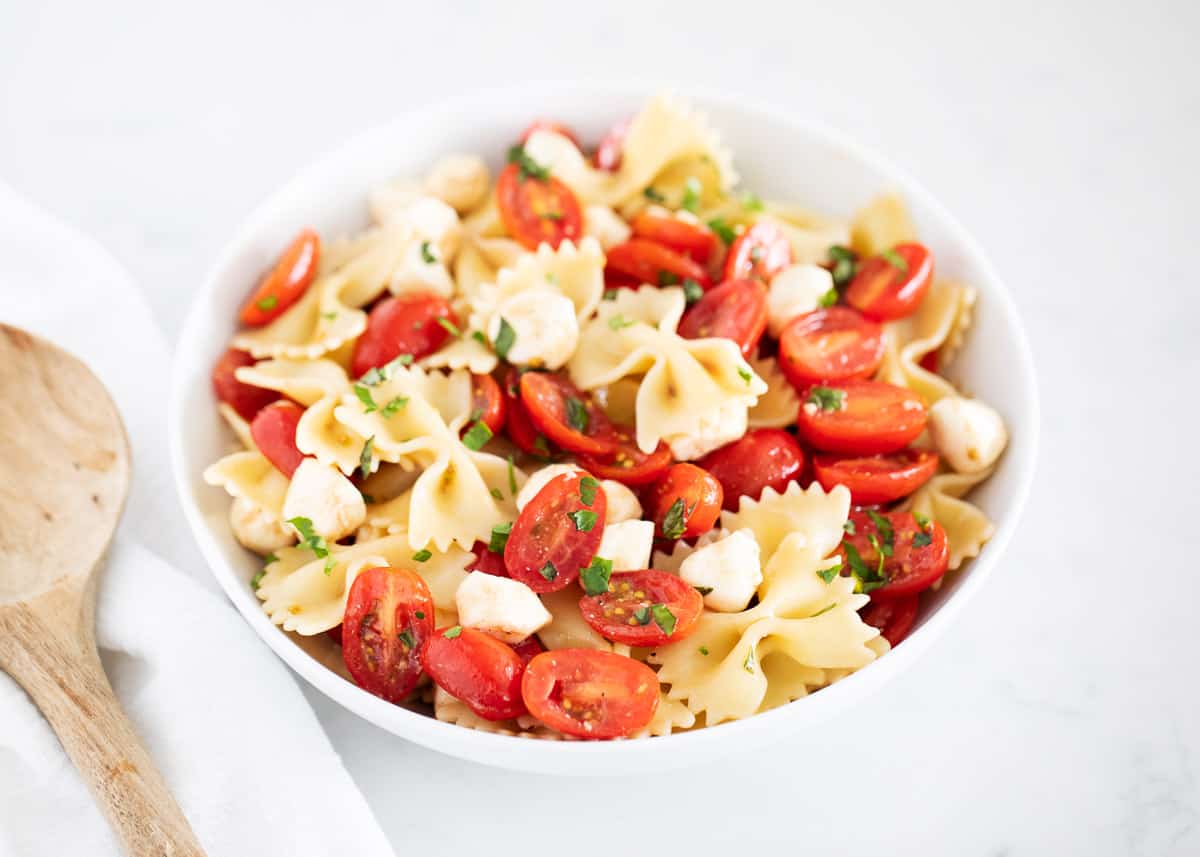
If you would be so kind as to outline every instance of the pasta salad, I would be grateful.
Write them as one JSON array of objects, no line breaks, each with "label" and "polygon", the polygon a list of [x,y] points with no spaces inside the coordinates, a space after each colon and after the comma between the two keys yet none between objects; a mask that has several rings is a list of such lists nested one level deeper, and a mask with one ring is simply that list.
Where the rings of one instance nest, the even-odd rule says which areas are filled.
[{"label": "pasta salad", "polygon": [[366,200],[372,224],[359,234],[335,238],[301,230],[240,309],[239,330],[213,370],[214,396],[240,447],[207,468],[204,479],[231,495],[230,526],[238,542],[264,559],[251,584],[272,622],[296,636],[329,637],[347,677],[381,698],[465,727],[524,737],[598,739],[661,736],[741,718],[799,699],[873,662],[906,637],[921,611],[922,595],[979,553],[994,526],[965,495],[991,474],[1008,441],[1004,421],[989,405],[961,393],[944,375],[969,330],[976,291],[936,273],[933,251],[919,242],[901,198],[885,193],[845,222],[741,189],[731,156],[704,117],[673,97],[659,96],[613,128],[593,150],[560,123],[535,121],[515,142],[497,173],[478,155],[446,155],[423,176],[381,186]]}]

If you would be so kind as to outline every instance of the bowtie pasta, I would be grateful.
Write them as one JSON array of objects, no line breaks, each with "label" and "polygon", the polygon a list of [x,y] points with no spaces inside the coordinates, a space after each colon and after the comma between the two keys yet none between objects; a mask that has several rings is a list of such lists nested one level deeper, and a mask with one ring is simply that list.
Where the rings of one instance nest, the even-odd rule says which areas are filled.
[{"label": "bowtie pasta", "polygon": [[731,155],[704,117],[675,98],[658,96],[588,151],[568,127],[538,120],[516,141],[496,175],[478,155],[449,154],[420,179],[392,181],[363,201],[373,223],[358,235],[325,237],[305,228],[257,286],[240,313],[241,328],[213,371],[214,391],[237,447],[206,470],[205,479],[230,494],[232,535],[264,561],[251,583],[271,620],[289,634],[331,638],[350,678],[370,693],[460,726],[528,739],[650,738],[713,725],[799,700],[882,657],[915,626],[924,593],[979,553],[994,527],[968,493],[993,472],[1008,440],[1002,416],[942,375],[968,335],[977,296],[972,287],[940,276],[898,196],[881,195],[847,223],[739,189]]}]

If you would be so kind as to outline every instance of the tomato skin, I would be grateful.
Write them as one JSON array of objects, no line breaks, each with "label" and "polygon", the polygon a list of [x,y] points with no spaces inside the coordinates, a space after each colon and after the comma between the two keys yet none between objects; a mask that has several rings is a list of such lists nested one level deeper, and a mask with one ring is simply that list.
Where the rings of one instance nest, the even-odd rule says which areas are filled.
[{"label": "tomato skin", "polygon": [[[611,423],[602,409],[591,396],[582,392],[564,375],[539,372],[526,372],[520,378],[521,400],[534,426],[558,447],[572,452],[596,455],[611,453],[616,445]],[[586,414],[587,423],[582,431],[569,424],[568,400],[574,400],[581,404]]]},{"label": "tomato skin", "polygon": [[780,335],[780,368],[791,383],[798,388],[822,382],[833,382],[870,377],[878,369],[884,354],[883,328],[851,308],[836,306],[805,313],[792,320]]},{"label": "tomato skin", "polygon": [[828,491],[840,483],[850,490],[853,504],[859,506],[886,504],[910,495],[926,482],[936,473],[939,457],[935,452],[912,449],[905,449],[892,454],[861,457],[845,457],[827,454],[817,454],[813,460],[815,478]]},{"label": "tomato skin", "polygon": [[521,681],[526,663],[510,646],[476,629],[460,627],[456,636],[446,637],[449,628],[439,630],[426,639],[421,649],[421,665],[438,686],[467,705],[478,716],[491,721],[511,719],[527,713],[521,694]]},{"label": "tomato skin", "polygon": [[415,361],[434,352],[443,346],[450,334],[437,320],[441,318],[457,326],[458,320],[448,301],[434,294],[411,294],[388,298],[378,303],[370,312],[366,329],[356,343],[351,362],[351,372],[354,377],[360,377],[370,369],[381,367],[401,355],[411,355]]},{"label": "tomato skin", "polygon": [[688,223],[675,217],[659,215],[648,211],[643,211],[636,216],[631,224],[633,235],[665,246],[678,252],[686,254],[700,264],[706,264],[718,250],[720,243],[718,236],[705,226]]},{"label": "tomato skin", "polygon": [[638,284],[662,285],[674,277],[677,284],[686,279],[692,279],[704,289],[710,288],[712,284],[711,278],[704,267],[689,257],[658,243],[635,237],[610,249],[607,254],[606,269],[636,280]]},{"label": "tomato skin", "polygon": [[[583,503],[581,496],[581,482],[588,475],[576,472],[555,477],[540,490],[521,511],[510,532],[504,554],[504,563],[510,577],[524,583],[537,593],[558,591],[573,583],[579,576],[581,568],[588,565],[596,554],[604,529],[607,504],[604,489],[597,484],[593,501],[590,506]],[[581,532],[570,515],[585,510],[595,512],[595,520],[590,529]],[[552,565],[547,575],[542,571]]]},{"label": "tomato skin", "polygon": [[[935,521],[929,522],[926,531],[930,539],[929,544],[914,549],[912,540],[923,530],[910,512],[873,513],[887,520],[893,530],[892,556],[884,559],[884,573],[888,583],[870,592],[872,601],[888,601],[918,594],[933,585],[947,571],[949,560],[948,540],[944,529]],[[868,568],[875,568],[880,557],[871,543],[872,536],[878,541],[881,537],[870,512],[855,510],[849,516],[855,531],[853,535],[847,534],[838,550],[843,566],[843,576],[851,572],[846,556],[846,544],[853,545]]]},{"label": "tomato skin", "polygon": [[502,554],[490,552],[488,545],[478,540],[473,543],[472,552],[475,559],[465,570],[470,571],[479,571],[490,575],[507,578],[508,574],[504,564]]},{"label": "tomato skin", "polygon": [[884,256],[876,256],[860,264],[858,271],[845,293],[847,303],[869,317],[881,321],[903,318],[915,312],[932,283],[934,266],[932,253],[920,243],[899,243],[890,252],[903,259],[908,271],[904,272]]},{"label": "tomato skin", "polygon": [[462,432],[466,433],[477,418],[485,423],[491,431],[493,436],[499,434],[504,427],[507,409],[506,400],[501,391],[500,386],[490,375],[472,374],[472,403],[471,414],[476,415],[463,426]]},{"label": "tomato skin", "polygon": [[254,365],[256,361],[249,353],[229,347],[224,353],[213,368],[212,375],[212,386],[217,400],[233,408],[244,420],[251,421],[262,408],[282,398],[277,391],[252,386],[238,380],[235,373],[237,368]]},{"label": "tomato skin", "polygon": [[522,682],[522,697],[529,712],[543,723],[566,734],[581,738],[608,739],[626,737],[649,725],[657,709],[660,695],[658,676],[646,665],[625,656],[609,652],[579,649],[560,649],[539,654],[528,663]]},{"label": "tomato skin", "polygon": [[[694,629],[703,609],[703,598],[697,590],[670,572],[655,570],[619,571],[611,575],[609,591],[598,595],[584,595],[580,601],[580,610],[586,622],[598,633],[609,640],[633,646],[657,646],[685,639]],[[653,604],[665,605],[675,617],[676,623],[670,636],[652,617],[643,625],[634,614],[639,610],[649,610]]]},{"label": "tomato skin", "polygon": [[740,348],[743,356],[748,357],[755,353],[768,321],[767,287],[760,281],[749,279],[727,281],[710,290],[684,314],[677,330],[680,336],[689,339],[698,339],[710,337],[723,337],[734,341]]},{"label": "tomato skin", "polygon": [[275,265],[266,275],[241,310],[239,316],[242,323],[248,326],[262,326],[268,324],[283,313],[303,295],[316,276],[320,253],[320,238],[312,228],[302,230],[285,250]]},{"label": "tomato skin", "polygon": [[[870,455],[894,452],[906,446],[923,431],[927,418],[926,406],[919,395],[902,387],[875,381],[854,380],[807,388],[802,397],[802,405],[798,414],[797,425],[801,436],[807,443],[821,451],[857,455]],[[837,390],[843,393],[841,408],[827,411],[813,403],[815,389]]]},{"label": "tomato skin", "polygon": [[879,629],[883,636],[893,648],[906,638],[911,630],[919,611],[919,595],[911,595],[892,600],[878,601],[873,599],[862,611],[861,618],[867,624]]},{"label": "tomato skin", "polygon": [[622,159],[624,143],[632,121],[632,116],[614,124],[602,139],[594,154],[594,164],[598,169],[612,172],[618,169]]},{"label": "tomato skin", "polygon": [[[712,529],[721,511],[723,500],[723,490],[720,482],[705,470],[696,465],[688,463],[676,463],[670,468],[664,477],[649,490],[647,498],[647,508],[656,524],[656,535],[663,538],[679,539],[698,536]],[[664,532],[664,523],[673,505],[679,500],[683,501],[685,527],[682,533],[669,535]]]},{"label": "tomato skin", "polygon": [[761,428],[748,431],[743,437],[708,454],[696,463],[721,483],[723,494],[723,509],[737,511],[743,496],[758,500],[766,486],[782,493],[789,483],[799,479],[805,464],[804,452],[791,434],[781,429]]},{"label": "tomato skin", "polygon": [[255,417],[250,426],[251,435],[260,452],[281,472],[290,479],[305,457],[296,445],[295,437],[297,425],[304,413],[304,409],[290,401],[285,400],[276,402],[262,409]]},{"label": "tomato skin", "polygon": [[526,666],[534,657],[546,651],[545,647],[535,635],[531,635],[520,642],[512,645],[512,649],[521,659]]},{"label": "tomato skin", "polygon": [[541,180],[532,176],[522,177],[518,164],[510,164],[500,173],[496,189],[499,214],[507,232],[528,250],[535,250],[544,242],[556,249],[564,240],[578,241],[583,233],[583,216],[578,200],[569,188],[553,175]]},{"label": "tomato skin", "polygon": [[343,622],[343,659],[354,681],[362,688],[390,702],[399,703],[413,690],[421,673],[420,652],[425,640],[433,633],[434,603],[427,585],[415,572],[399,568],[377,567],[360,572],[351,587]]},{"label": "tomato skin", "polygon": [[520,380],[522,371],[514,367],[507,373],[502,392],[506,401],[506,414],[505,429],[511,441],[525,453],[536,457],[543,461],[552,459],[556,453],[546,437],[542,435],[530,419],[528,412],[520,398]]},{"label": "tomato skin", "polygon": [[577,135],[569,128],[563,124],[553,120],[543,119],[536,119],[522,133],[519,138],[519,142],[524,144],[535,131],[548,131],[566,137],[578,148],[582,149]]},{"label": "tomato skin", "polygon": [[599,479],[610,479],[632,487],[649,484],[661,478],[671,466],[672,458],[669,446],[661,440],[653,453],[643,453],[633,440],[633,428],[619,426],[613,428],[613,436],[617,444],[612,452],[597,456],[582,454],[577,455],[578,463]]},{"label": "tomato skin", "polygon": [[777,225],[767,222],[760,222],[753,225],[739,236],[730,247],[724,267],[724,280],[755,278],[769,282],[774,275],[792,263],[793,257],[790,241]]}]

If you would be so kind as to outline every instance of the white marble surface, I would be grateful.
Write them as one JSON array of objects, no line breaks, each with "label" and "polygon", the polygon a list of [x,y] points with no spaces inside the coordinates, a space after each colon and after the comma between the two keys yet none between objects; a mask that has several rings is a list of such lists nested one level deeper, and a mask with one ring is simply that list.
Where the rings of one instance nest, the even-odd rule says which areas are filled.
[{"label": "white marble surface", "polygon": [[583,826],[591,820],[637,851],[790,853],[1183,855],[1200,853],[1200,696],[1196,669],[1200,540],[1194,486],[1197,482],[1195,377],[1200,365],[1200,297],[1190,241],[1200,183],[1188,155],[1200,149],[1200,7],[1191,2],[969,3],[687,3],[523,4],[294,4],[109,2],[76,4],[0,1],[0,174],[22,192],[105,243],[138,276],[165,331],[177,332],[200,274],[246,212],[297,168],[350,133],[415,104],[474,87],[527,79],[623,76],[741,90],[825,120],[886,151],[943,199],[987,246],[1025,315],[1043,380],[1043,456],[1032,502],[1002,570],[933,651],[872,704],[817,733],[783,736],[771,751],[678,774],[632,771],[626,779],[555,781],[491,770],[435,756],[368,725],[309,695],[400,854],[422,847],[507,853],[528,836],[542,852],[609,853],[611,838]]}]

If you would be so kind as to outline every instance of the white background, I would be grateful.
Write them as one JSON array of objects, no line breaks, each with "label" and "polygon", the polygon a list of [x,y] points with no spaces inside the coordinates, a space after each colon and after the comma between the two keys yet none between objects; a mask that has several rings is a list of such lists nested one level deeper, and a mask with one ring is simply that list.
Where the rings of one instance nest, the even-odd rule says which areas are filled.
[{"label": "white background", "polygon": [[1193,157],[1200,149],[1200,6],[1190,1],[971,4],[966,2],[682,3],[294,4],[119,2],[66,4],[0,0],[0,175],[33,200],[98,238],[136,275],[168,337],[178,332],[194,286],[248,210],[301,166],[357,130],[444,95],[521,80],[613,77],[744,91],[833,125],[883,151],[938,195],[987,247],[1024,314],[1043,382],[1043,450],[1034,495],[1002,569],[929,655],[865,707],[816,732],[784,736],[762,753],[683,772],[631,771],[627,779],[555,780],[481,768],[411,746],[309,695],[397,851],[536,853],[760,853],[1184,855],[1200,853],[1200,696],[1197,665],[1200,584],[1196,378],[1200,363],[1200,296],[1194,239],[1200,185]]}]

